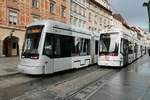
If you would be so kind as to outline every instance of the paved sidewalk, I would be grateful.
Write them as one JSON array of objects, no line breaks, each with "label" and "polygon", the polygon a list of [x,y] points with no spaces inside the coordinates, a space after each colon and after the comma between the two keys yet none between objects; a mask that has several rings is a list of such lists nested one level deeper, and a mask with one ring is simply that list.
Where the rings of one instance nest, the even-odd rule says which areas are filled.
[{"label": "paved sidewalk", "polygon": [[101,88],[96,91],[93,95],[88,98],[88,100],[150,100],[150,57],[148,56],[144,56],[137,61],[130,65],[115,76],[107,83]]},{"label": "paved sidewalk", "polygon": [[19,57],[1,57],[0,60],[0,77],[3,76],[15,74],[19,73],[17,70],[17,66],[19,59]]}]

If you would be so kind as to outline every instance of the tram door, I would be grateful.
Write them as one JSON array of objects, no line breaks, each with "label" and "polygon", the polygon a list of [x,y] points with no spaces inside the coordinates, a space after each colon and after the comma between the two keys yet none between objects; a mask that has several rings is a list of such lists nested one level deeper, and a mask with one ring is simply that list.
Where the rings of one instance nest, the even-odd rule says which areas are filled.
[{"label": "tram door", "polygon": [[52,35],[47,33],[46,36],[43,50],[43,55],[48,56],[44,59],[45,63],[45,68],[43,69],[45,74],[48,73],[53,73],[54,69],[53,70],[54,64],[53,56],[54,58],[53,49],[53,36]]},{"label": "tram door", "polygon": [[45,73],[51,73],[64,70],[69,69],[73,66],[72,65],[71,50],[73,37],[53,34],[47,33],[46,36],[44,46],[43,54],[47,56],[49,58],[46,63],[47,63],[45,67]]},{"label": "tram door", "polygon": [[123,40],[123,64],[126,65],[128,64],[128,40],[124,39]]},{"label": "tram door", "polygon": [[72,38],[74,37],[62,35],[54,35],[53,42],[54,40],[53,46],[54,44],[53,48],[54,46],[54,72],[65,70],[70,69],[72,68],[72,64],[71,51],[72,44],[74,39]]}]

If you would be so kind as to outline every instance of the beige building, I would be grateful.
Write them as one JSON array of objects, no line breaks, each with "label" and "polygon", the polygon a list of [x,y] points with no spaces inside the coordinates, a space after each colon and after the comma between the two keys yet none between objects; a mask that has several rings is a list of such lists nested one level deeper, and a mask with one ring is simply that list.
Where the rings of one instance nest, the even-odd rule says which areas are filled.
[{"label": "beige building", "polygon": [[[144,30],[139,27],[134,27],[136,26],[130,27],[123,17],[119,14],[113,14],[113,26],[116,26],[114,27],[119,28],[125,31],[129,31],[127,32],[132,33],[132,35],[136,37],[140,40],[142,41],[143,45],[149,47],[150,45],[148,44],[150,44],[148,35],[146,35]],[[135,32],[130,32],[133,31]]]},{"label": "beige building", "polygon": [[109,25],[113,24],[112,23],[112,12],[109,5],[107,0],[71,0],[70,3],[70,24],[74,26],[90,30],[91,31],[99,32],[100,31]]},{"label": "beige building", "polygon": [[95,32],[99,32],[103,29],[111,25],[112,25],[112,12],[110,8],[110,6],[107,0],[87,0],[87,12],[86,10],[87,21],[86,26],[88,30]]},{"label": "beige building", "polygon": [[25,26],[31,22],[43,19],[50,19],[59,21],[65,23],[69,23],[70,21],[70,0],[0,0],[0,56],[17,56],[22,48],[24,38],[25,34]]},{"label": "beige building", "polygon": [[86,23],[86,0],[70,0],[70,9],[71,7],[70,12],[70,23],[71,25],[76,27],[85,28],[86,26],[85,27]]},{"label": "beige building", "polygon": [[113,14],[113,19],[112,23],[113,21],[113,26],[117,28],[123,29],[123,24],[124,20],[122,16],[119,14]]}]

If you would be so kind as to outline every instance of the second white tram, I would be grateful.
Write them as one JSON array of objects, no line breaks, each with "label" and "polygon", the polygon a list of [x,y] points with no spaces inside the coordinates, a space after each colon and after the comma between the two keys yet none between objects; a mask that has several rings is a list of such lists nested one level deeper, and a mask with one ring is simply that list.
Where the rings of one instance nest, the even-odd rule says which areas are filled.
[{"label": "second white tram", "polygon": [[98,61],[98,65],[103,66],[119,67],[124,66],[131,63],[138,58],[144,55],[145,47],[137,38],[136,33],[135,33],[132,31],[124,31],[120,29],[113,27],[109,28],[111,29],[107,29],[101,32],[100,35],[99,52]]},{"label": "second white tram", "polygon": [[47,74],[56,72],[69,69],[78,68],[84,67],[97,62],[98,54],[98,47],[99,35],[96,33],[92,33],[89,31],[67,25],[60,22],[49,20],[42,20],[44,21],[40,21],[32,23],[27,27],[24,45],[23,44],[23,49],[21,55],[20,63],[18,64],[18,68],[22,73],[31,74]]}]

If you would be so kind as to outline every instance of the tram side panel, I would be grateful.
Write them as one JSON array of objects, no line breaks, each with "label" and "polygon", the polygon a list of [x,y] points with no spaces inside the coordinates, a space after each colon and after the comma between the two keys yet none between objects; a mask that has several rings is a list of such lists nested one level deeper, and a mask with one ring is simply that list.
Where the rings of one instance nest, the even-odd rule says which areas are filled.
[{"label": "tram side panel", "polygon": [[[79,68],[87,66],[91,64],[90,47],[90,40],[89,38],[85,38],[73,36],[60,35],[56,34],[58,35],[53,34],[53,45],[52,47],[53,51],[43,51],[43,55],[46,56],[44,60],[48,62],[45,65],[45,73],[51,73],[65,70],[75,68]],[[51,55],[49,55],[45,53],[49,53]],[[46,58],[49,57],[49,59]],[[51,34],[50,32],[49,34]],[[48,44],[50,44],[49,42]],[[44,48],[46,48],[45,46]]]},{"label": "tram side panel", "polygon": [[93,37],[93,40],[94,38],[92,45],[95,47],[91,48],[91,50],[93,53],[93,57],[92,60],[93,58],[93,63],[91,64],[94,64],[98,62],[98,58],[99,44],[99,38],[100,34],[96,34],[96,32]]},{"label": "tram side panel", "polygon": [[72,51],[72,68],[79,68],[87,66],[91,64],[92,62],[91,53],[91,49],[90,51],[91,47],[91,36],[90,34],[75,32],[72,33],[72,34],[74,38],[74,43],[71,45],[73,46]]},{"label": "tram side panel", "polygon": [[[46,65],[45,72],[49,73],[47,72],[48,69],[51,71],[52,70],[54,71],[52,72],[56,72],[69,69],[75,68],[79,68],[87,66],[91,64],[90,47],[90,38],[85,38],[74,36],[58,35],[54,35],[53,40],[53,50],[52,52],[53,54],[51,58],[49,58],[48,62],[51,63],[48,65]],[[51,68],[49,69],[49,67],[52,66],[54,67],[51,69]],[[49,61],[51,61],[52,58],[53,62],[50,62]],[[47,54],[46,56],[48,56]]]}]

